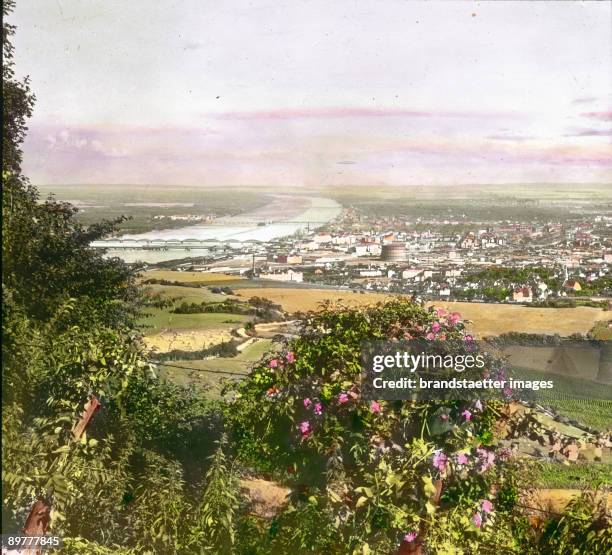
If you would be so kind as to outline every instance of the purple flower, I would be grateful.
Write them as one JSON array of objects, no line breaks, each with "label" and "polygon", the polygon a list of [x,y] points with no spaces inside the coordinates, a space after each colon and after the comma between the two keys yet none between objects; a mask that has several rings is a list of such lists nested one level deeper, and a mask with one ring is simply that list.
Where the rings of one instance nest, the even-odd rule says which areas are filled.
[{"label": "purple flower", "polygon": [[479,514],[481,513],[475,513],[472,518],[471,521],[477,528],[480,528],[482,524],[482,516]]},{"label": "purple flower", "polygon": [[376,401],[372,401],[370,408],[371,412],[374,413],[380,413],[381,411],[381,405]]},{"label": "purple flower", "polygon": [[404,541],[408,543],[412,543],[418,536],[418,534],[416,531],[412,531],[404,535]]},{"label": "purple flower", "polygon": [[457,464],[460,465],[464,465],[468,464],[469,460],[468,456],[467,455],[463,453],[459,453],[456,457]]},{"label": "purple flower", "polygon": [[472,418],[472,414],[470,411],[466,409],[461,413],[465,420],[469,422]]},{"label": "purple flower", "polygon": [[433,457],[432,462],[433,462],[433,466],[441,472],[445,471],[448,459],[447,455],[440,450],[436,450]]},{"label": "purple flower", "polygon": [[483,500],[482,505],[481,507],[483,512],[488,514],[492,512],[494,508],[492,503],[488,500]]},{"label": "purple flower", "polygon": [[321,415],[323,411],[323,407],[321,403],[319,402],[314,405],[314,414],[317,415]]},{"label": "purple flower", "polygon": [[308,409],[312,404],[312,402],[310,398],[304,398],[303,403],[304,407]]},{"label": "purple flower", "polygon": [[344,392],[343,392],[338,395],[338,401],[340,404],[344,404],[348,402],[349,400],[349,396]]}]

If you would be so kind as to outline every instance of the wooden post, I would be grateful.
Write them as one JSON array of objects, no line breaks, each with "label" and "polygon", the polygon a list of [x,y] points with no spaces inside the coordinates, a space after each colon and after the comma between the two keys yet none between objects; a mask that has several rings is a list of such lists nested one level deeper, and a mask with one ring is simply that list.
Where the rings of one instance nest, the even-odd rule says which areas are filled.
[{"label": "wooden post", "polygon": [[[51,505],[40,497],[33,505],[25,523],[22,533],[26,536],[45,536],[50,523]],[[72,440],[78,441],[90,423],[94,415],[100,408],[101,404],[95,396],[92,396],[86,403],[78,421],[75,425],[72,431]],[[36,553],[41,552],[38,549]]]},{"label": "wooden post", "polygon": [[99,409],[101,405],[98,399],[93,395],[89,400],[84,407],[84,411],[82,412],[79,420],[73,429],[72,433],[74,441],[78,441],[91,421],[94,415]]},{"label": "wooden post", "polygon": [[[22,533],[25,536],[31,536],[38,537],[45,536],[50,522],[50,518],[51,506],[42,498],[36,501],[32,507],[30,512],[26,520]],[[21,549],[20,553],[36,555],[41,555],[42,551],[40,548],[32,547]]]},{"label": "wooden post", "polygon": [[42,499],[38,499],[34,504],[26,520],[25,526],[22,531],[25,536],[45,536],[50,520],[50,515],[51,507],[47,502]]}]

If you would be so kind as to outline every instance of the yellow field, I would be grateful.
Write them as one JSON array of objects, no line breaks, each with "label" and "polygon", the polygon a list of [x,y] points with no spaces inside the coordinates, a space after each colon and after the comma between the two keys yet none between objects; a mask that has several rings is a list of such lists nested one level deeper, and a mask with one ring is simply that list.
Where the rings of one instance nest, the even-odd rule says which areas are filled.
[{"label": "yellow field", "polygon": [[349,306],[360,306],[374,304],[383,300],[391,296],[373,293],[359,294],[346,291],[311,289],[275,288],[244,288],[236,289],[236,293],[240,295],[245,300],[255,296],[263,297],[281,305],[285,311],[291,312],[315,310],[323,301],[341,302]]},{"label": "yellow field", "polygon": [[[569,335],[573,333],[584,333],[590,330],[597,321],[610,319],[610,313],[600,309],[588,307],[566,308],[532,308],[518,305],[450,302],[436,302],[435,305],[461,313],[462,318],[474,321],[468,327],[478,336],[495,335],[508,332],[539,333]],[[261,296],[281,305],[288,312],[315,310],[323,300],[341,302],[349,306],[362,306],[376,303],[392,296],[374,293],[358,294],[346,291],[279,288],[245,288],[237,291],[243,298],[247,299],[252,296]]]},{"label": "yellow field", "polygon": [[[531,505],[541,508],[545,511],[549,511],[555,513],[563,512],[570,501],[581,494],[581,490],[573,489],[538,489],[532,494],[532,498],[527,502]],[[612,495],[608,494],[604,492],[600,492],[599,496],[606,495],[606,504],[608,509],[612,509]]]},{"label": "yellow field", "polygon": [[597,308],[587,307],[565,308],[533,308],[517,305],[474,303],[451,303],[437,302],[436,305],[462,314],[462,318],[475,321],[472,328],[479,336],[494,335],[510,332],[535,333],[569,335],[573,333],[586,333],[594,326],[597,321],[609,319],[610,313]]},{"label": "yellow field", "polygon": [[151,279],[156,279],[181,282],[190,283],[217,283],[241,280],[238,276],[233,276],[220,273],[211,273],[165,270],[151,270],[143,273],[141,278],[142,280]]},{"label": "yellow field", "polygon": [[230,329],[225,330],[221,329],[183,330],[177,330],[167,329],[154,334],[145,336],[144,341],[147,347],[158,352],[166,352],[174,350],[195,351],[224,342],[230,341],[233,337]]}]

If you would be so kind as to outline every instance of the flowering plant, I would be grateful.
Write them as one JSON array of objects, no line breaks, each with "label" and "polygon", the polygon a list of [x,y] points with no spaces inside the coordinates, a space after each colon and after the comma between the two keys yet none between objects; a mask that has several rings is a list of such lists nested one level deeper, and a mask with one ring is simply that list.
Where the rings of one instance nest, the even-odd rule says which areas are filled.
[{"label": "flowering plant", "polygon": [[[501,552],[512,552],[515,548],[509,528],[510,520],[493,528],[482,525],[493,518],[496,493],[504,489],[506,460],[498,455],[493,433],[497,402],[465,401],[428,402],[367,400],[360,398],[361,346],[364,341],[398,341],[410,338],[475,344],[457,313],[429,310],[403,299],[397,299],[362,309],[326,305],[305,320],[300,336],[289,343],[286,350],[259,364],[237,388],[236,399],[230,411],[239,456],[258,471],[270,473],[278,480],[293,486],[298,493],[287,510],[298,512],[311,510],[314,503],[322,515],[327,515],[335,532],[335,541],[326,536],[326,552],[346,552],[346,544],[352,549],[388,553],[404,545],[436,544],[439,525],[458,510],[466,512],[459,534],[463,537],[487,537],[488,542],[498,543]],[[494,360],[483,372],[498,373],[503,365]],[[316,542],[318,530],[311,530],[309,542]],[[288,529],[285,541],[289,550],[291,540]]]}]

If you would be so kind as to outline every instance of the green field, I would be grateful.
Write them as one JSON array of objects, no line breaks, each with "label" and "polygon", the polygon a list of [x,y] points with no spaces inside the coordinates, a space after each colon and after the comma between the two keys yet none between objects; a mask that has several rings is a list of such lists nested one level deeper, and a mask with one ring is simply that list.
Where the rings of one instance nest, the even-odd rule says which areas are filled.
[{"label": "green field", "polygon": [[551,390],[538,390],[538,403],[549,406],[557,411],[562,415],[599,430],[606,430],[612,428],[612,386],[599,383],[579,377],[574,377],[528,369],[513,369],[513,377],[520,379],[543,380],[553,380],[555,387]]},{"label": "green field", "polygon": [[268,197],[259,190],[226,187],[211,188],[176,186],[142,185],[99,185],[39,185],[42,200],[53,194],[57,200],[73,202],[79,209],[79,219],[86,224],[129,215],[130,219],[119,226],[124,233],[140,233],[156,229],[176,228],[188,225],[185,221],[173,221],[168,218],[155,219],[155,216],[186,215],[206,215],[213,214],[217,216],[236,215],[246,211],[253,210],[266,204]]},{"label": "green field", "polygon": [[220,371],[246,374],[252,365],[261,358],[272,346],[272,340],[262,339],[247,347],[235,357],[227,358],[217,358],[201,360],[180,360],[170,362],[166,365],[160,365],[160,376],[175,383],[186,386],[193,386],[199,389],[206,389],[211,396],[218,396],[224,382],[241,378],[225,374],[217,374],[209,371]]},{"label": "green field", "polygon": [[553,462],[547,462],[538,465],[537,476],[537,486],[545,488],[574,488],[578,489],[589,488],[593,488],[600,484],[612,484],[612,463],[577,463],[568,466]]},{"label": "green field", "polygon": [[172,329],[181,330],[199,330],[203,331],[224,329],[236,327],[250,320],[248,316],[236,314],[214,313],[182,314],[175,314],[163,309],[154,308],[145,310],[146,315],[140,320],[141,328],[145,334],[151,334],[156,333],[162,330]]},{"label": "green field", "polygon": [[380,217],[398,217],[410,220],[421,218],[426,220],[464,217],[469,220],[480,221],[505,220],[534,221],[562,221],[582,216],[587,212],[608,212],[612,210],[612,190],[608,184],[582,184],[578,187],[572,184],[508,184],[504,185],[467,185],[460,187],[444,186],[422,187],[415,186],[401,187],[376,187],[374,194],[371,188],[347,187],[336,187],[320,194],[328,196],[346,206],[352,206],[364,214]]},{"label": "green field", "polygon": [[178,302],[198,303],[205,302],[221,302],[229,298],[227,295],[220,294],[211,292],[209,288],[205,287],[196,288],[194,287],[187,287],[175,285],[166,285],[152,284],[146,286],[148,293],[153,296],[161,296],[165,298],[174,299]]}]

